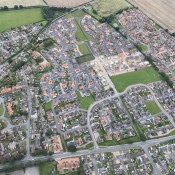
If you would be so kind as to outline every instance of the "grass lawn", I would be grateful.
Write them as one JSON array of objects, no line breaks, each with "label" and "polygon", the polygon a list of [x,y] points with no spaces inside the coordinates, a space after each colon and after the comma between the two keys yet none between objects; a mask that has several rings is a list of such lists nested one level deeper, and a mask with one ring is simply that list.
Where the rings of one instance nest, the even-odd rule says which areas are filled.
[{"label": "grass lawn", "polygon": [[80,9],[79,9],[73,12],[72,13],[73,18],[74,17],[82,18],[87,14],[84,12]]},{"label": "grass lawn", "polygon": [[8,118],[9,116],[7,112],[7,110],[4,115],[4,117]]},{"label": "grass lawn", "polygon": [[75,36],[78,42],[79,41],[86,41],[91,40],[91,36],[86,33],[81,27],[80,21],[76,19],[74,19],[77,30],[76,31]]},{"label": "grass lawn", "polygon": [[126,138],[128,139],[123,139],[119,141],[112,140],[106,141],[102,143],[100,143],[100,146],[107,146],[118,145],[125,144],[129,144],[140,141],[139,137],[137,136],[133,136],[135,137]]},{"label": "grass lawn", "polygon": [[32,24],[32,23],[44,21],[44,20],[41,9],[39,8],[31,8],[31,9],[13,10],[5,11],[1,11],[0,14],[0,32],[7,31],[5,30],[10,30],[12,28],[18,27],[20,26]]},{"label": "grass lawn", "polygon": [[93,146],[93,143],[90,143],[86,145],[85,149],[88,149],[93,148],[94,144]]},{"label": "grass lawn", "polygon": [[88,55],[83,55],[79,57],[76,58],[76,61],[79,63],[77,64],[81,64],[85,62],[90,61],[94,59],[95,59],[93,55],[91,54],[86,54]]},{"label": "grass lawn", "polygon": [[80,102],[80,108],[87,110],[90,104],[92,104],[94,102],[94,98],[91,96],[86,97],[82,97],[80,93],[78,92],[77,91],[77,95]]},{"label": "grass lawn", "polygon": [[99,0],[95,1],[93,4],[92,2],[93,9],[95,9],[97,11],[98,15],[103,16],[101,17],[106,17],[112,14],[119,12],[121,10],[132,7],[131,3],[130,5],[126,0]]},{"label": "grass lawn", "polygon": [[92,142],[90,143],[88,143],[85,147],[79,148],[77,149],[79,150],[90,149],[94,147],[92,146],[94,146]]},{"label": "grass lawn", "polygon": [[[48,163],[43,163],[40,167],[40,175],[59,175],[59,174],[56,169],[56,165],[55,162],[46,162]],[[53,170],[54,173],[52,173]]]},{"label": "grass lawn", "polygon": [[175,135],[175,130],[171,131],[168,135],[165,136],[170,136]]},{"label": "grass lawn", "polygon": [[86,11],[86,12],[93,17],[98,20],[101,20],[103,18],[101,17],[97,14],[93,13],[93,10],[90,10]]},{"label": "grass lawn", "polygon": [[147,46],[141,45],[137,47],[139,48],[139,50],[143,53],[147,51],[148,51],[148,50]]},{"label": "grass lawn", "polygon": [[160,25],[156,24],[155,27],[156,29],[160,29],[161,28]]},{"label": "grass lawn", "polygon": [[44,110],[47,111],[51,110],[52,108],[52,101],[50,101],[46,103],[43,105]]},{"label": "grass lawn", "polygon": [[143,131],[143,127],[142,129],[138,122],[134,121],[133,124],[133,126],[137,134],[138,134],[141,141],[146,141],[146,137]]},{"label": "grass lawn", "polygon": [[44,20],[46,21],[42,21],[41,23],[44,27],[45,26],[48,24],[48,21]]},{"label": "grass lawn", "polygon": [[146,101],[146,106],[150,113],[153,115],[160,113],[162,111],[160,109],[155,102],[156,101],[148,101],[147,103]]},{"label": "grass lawn", "polygon": [[83,44],[78,44],[79,51],[84,55],[91,54],[91,53],[90,49],[86,43],[81,43]]},{"label": "grass lawn", "polygon": [[158,72],[153,69],[155,68],[150,67],[148,68],[141,69],[136,71],[123,74],[110,77],[113,82],[117,90],[120,92],[124,91],[128,86],[141,83],[143,84],[147,84],[153,82],[162,80],[161,79],[161,77]]},{"label": "grass lawn", "polygon": [[0,106],[0,115],[1,117],[4,111],[3,105],[1,103]]},{"label": "grass lawn", "polygon": [[63,17],[68,19],[70,18],[74,18],[73,17],[72,13],[68,13]]}]

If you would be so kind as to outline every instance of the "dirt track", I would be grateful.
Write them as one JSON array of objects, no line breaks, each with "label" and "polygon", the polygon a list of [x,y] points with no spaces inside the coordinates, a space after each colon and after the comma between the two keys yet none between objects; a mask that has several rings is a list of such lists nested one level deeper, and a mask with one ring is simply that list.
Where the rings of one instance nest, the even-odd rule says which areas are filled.
[{"label": "dirt track", "polygon": [[175,14],[175,0],[128,0],[128,2],[129,2],[135,6],[140,7],[138,8],[142,11],[149,17],[164,28],[169,30],[170,33],[174,33],[175,31],[175,18],[174,20]]},{"label": "dirt track", "polygon": [[62,7],[68,7],[69,8],[74,7],[87,3],[91,1],[92,0],[45,0],[45,1],[49,6]]}]

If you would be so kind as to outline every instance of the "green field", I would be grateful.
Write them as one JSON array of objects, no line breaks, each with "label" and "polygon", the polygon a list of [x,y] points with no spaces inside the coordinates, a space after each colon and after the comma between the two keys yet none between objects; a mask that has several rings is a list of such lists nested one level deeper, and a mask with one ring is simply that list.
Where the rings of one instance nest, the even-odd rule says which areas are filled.
[{"label": "green field", "polygon": [[78,99],[80,103],[80,108],[87,110],[91,103],[92,104],[94,102],[94,98],[91,96],[86,97],[82,97],[80,93],[78,91],[77,93]]},{"label": "green field", "polygon": [[93,17],[98,20],[101,20],[103,18],[101,17],[97,14],[94,13],[92,8],[91,7],[91,6],[88,7],[90,8],[86,10],[86,14],[87,13]]},{"label": "green field", "polygon": [[92,4],[93,8],[98,14],[99,15],[103,17],[106,17],[111,15],[112,14],[119,12],[121,10],[132,7],[126,0],[98,0],[93,3]]},{"label": "green field", "polygon": [[139,46],[138,47],[138,48],[142,53],[148,51],[148,50],[147,46],[141,45]]},{"label": "green field", "polygon": [[10,30],[12,28],[18,27],[20,26],[27,25],[38,22],[44,21],[44,20],[41,9],[39,8],[31,8],[31,9],[13,10],[5,11],[1,11],[0,14],[0,32],[7,31],[5,30]]},{"label": "green field", "polygon": [[88,55],[83,55],[79,57],[76,58],[76,61],[79,63],[77,64],[81,64],[88,61],[94,60],[96,58],[91,54],[86,54]]},{"label": "green field", "polygon": [[146,106],[150,113],[153,115],[160,113],[162,111],[160,109],[155,102],[156,101],[148,101],[147,103],[146,101]]},{"label": "green field", "polygon": [[79,51],[84,55],[91,54],[91,53],[90,49],[86,43],[81,43],[83,44],[78,44]]},{"label": "green field", "polygon": [[48,174],[52,175],[50,174],[55,175],[59,175],[59,174],[56,169],[56,163],[54,162],[48,162],[46,163],[42,163],[44,164],[40,165],[40,175],[50,175]]},{"label": "green field", "polygon": [[110,77],[113,82],[117,90],[120,92],[124,91],[128,86],[141,83],[142,84],[147,84],[153,82],[162,80],[161,79],[161,77],[158,72],[153,69],[155,68],[150,67],[148,68],[141,69],[136,71],[123,74]]},{"label": "green field", "polygon": [[159,30],[161,28],[160,25],[156,24],[155,27],[155,28]]},{"label": "green field", "polygon": [[1,117],[4,111],[3,105],[1,103],[0,106],[0,115]]},{"label": "green field", "polygon": [[139,137],[137,136],[133,136],[135,137],[131,137],[126,139],[122,139],[118,141],[113,140],[109,140],[99,144],[101,145],[99,146],[110,146],[114,145],[129,144],[134,143],[140,141]]},{"label": "green field", "polygon": [[77,18],[81,18],[85,16],[87,14],[84,12],[80,9],[77,10],[73,12],[72,11],[72,16]]},{"label": "green field", "polygon": [[76,41],[86,41],[91,40],[92,37],[85,32],[82,28],[79,20],[77,19],[75,19],[75,24],[77,29],[75,35],[76,39],[78,40]]},{"label": "green field", "polygon": [[46,103],[43,105],[44,110],[47,111],[51,110],[52,108],[52,101],[50,101]]}]

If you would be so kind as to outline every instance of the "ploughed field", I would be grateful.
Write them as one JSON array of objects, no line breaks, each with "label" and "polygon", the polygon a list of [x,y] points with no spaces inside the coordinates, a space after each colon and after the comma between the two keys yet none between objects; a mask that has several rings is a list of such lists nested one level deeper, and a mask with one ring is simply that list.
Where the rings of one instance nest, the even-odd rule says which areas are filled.
[{"label": "ploughed field", "polygon": [[175,13],[175,0],[128,0],[128,2],[129,2],[135,6],[136,6],[142,11],[149,17],[164,28],[169,30],[170,33],[174,33],[175,31],[175,19],[174,21]]}]

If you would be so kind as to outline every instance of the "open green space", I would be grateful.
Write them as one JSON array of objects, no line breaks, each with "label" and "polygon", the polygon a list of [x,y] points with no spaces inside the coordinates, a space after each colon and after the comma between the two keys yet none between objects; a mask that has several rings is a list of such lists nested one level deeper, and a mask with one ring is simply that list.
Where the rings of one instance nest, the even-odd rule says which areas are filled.
[{"label": "open green space", "polygon": [[141,53],[148,51],[148,50],[147,46],[141,45],[138,46],[139,51],[143,52]]},{"label": "open green space", "polygon": [[110,146],[114,145],[129,144],[134,143],[140,141],[139,137],[137,136],[133,136],[135,137],[126,138],[128,139],[123,139],[118,141],[114,140],[109,140],[99,144],[101,145],[99,146]]},{"label": "open green space", "polygon": [[48,101],[50,102],[44,103],[43,107],[45,111],[48,111],[52,109],[52,101]]},{"label": "open green space", "polygon": [[161,28],[160,25],[156,24],[155,27],[156,29],[160,29]]},{"label": "open green space", "polygon": [[172,131],[168,134],[165,136],[170,136],[175,135],[175,130]]},{"label": "open green space", "polygon": [[59,175],[59,173],[57,171],[56,166],[56,162],[47,162],[40,165],[40,175]]},{"label": "open green space", "polygon": [[94,101],[94,99],[92,95],[91,95],[87,97],[82,97],[80,93],[78,91],[77,93],[78,99],[80,102],[80,108],[87,110],[91,103],[92,104]]},{"label": "open green space", "polygon": [[146,101],[146,106],[150,113],[153,115],[160,113],[162,111],[160,109],[155,102],[156,101],[148,101],[147,103]]},{"label": "open green space", "polygon": [[86,43],[80,43],[82,44],[78,44],[79,51],[84,55],[91,54],[91,53],[90,49]]},{"label": "open green space", "polygon": [[146,141],[146,137],[144,133],[143,129],[139,124],[137,121],[133,121],[133,126],[135,130],[141,141]]},{"label": "open green space", "polygon": [[74,18],[73,17],[72,13],[68,13],[63,17],[68,19],[70,18]]},{"label": "open green space", "polygon": [[92,4],[93,8],[97,13],[99,15],[103,17],[106,17],[118,12],[124,9],[126,9],[131,7],[133,6],[126,1],[127,0],[97,0],[93,3]]},{"label": "open green space", "polygon": [[0,32],[7,31],[5,30],[10,30],[12,28],[19,27],[24,25],[28,25],[34,23],[44,21],[44,16],[43,18],[42,12],[40,8],[33,8],[29,9],[15,10],[4,11],[0,11]]},{"label": "open green space", "polygon": [[72,16],[78,18],[82,18],[87,14],[80,9],[77,9],[79,10],[74,10],[76,11],[72,12]]},{"label": "open green space", "polygon": [[76,27],[77,31],[76,29],[75,38],[76,36],[77,41],[86,41],[91,40],[91,36],[86,33],[82,28],[79,20],[75,19],[74,19]]},{"label": "open green space", "polygon": [[79,150],[90,149],[94,147],[92,146],[94,146],[92,142],[89,143],[84,147],[76,149]]},{"label": "open green space", "polygon": [[115,86],[118,91],[121,92],[125,90],[128,86],[141,83],[143,84],[147,84],[152,82],[159,81],[161,80],[161,76],[159,74],[154,68],[150,67],[149,67],[147,68],[146,68],[134,71],[134,72],[125,73],[120,75],[112,76],[111,79]]},{"label": "open green space", "polygon": [[76,61],[79,63],[77,64],[81,64],[88,61],[94,60],[96,58],[91,54],[86,54],[88,55],[83,55],[79,57],[76,58]]},{"label": "open green space", "polygon": [[98,15],[99,14],[94,13],[94,12],[91,6],[88,6],[90,7],[86,9],[86,12],[93,17],[98,20],[101,20],[103,18]]},{"label": "open green space", "polygon": [[1,103],[0,106],[0,115],[1,117],[4,111],[3,105]]}]

